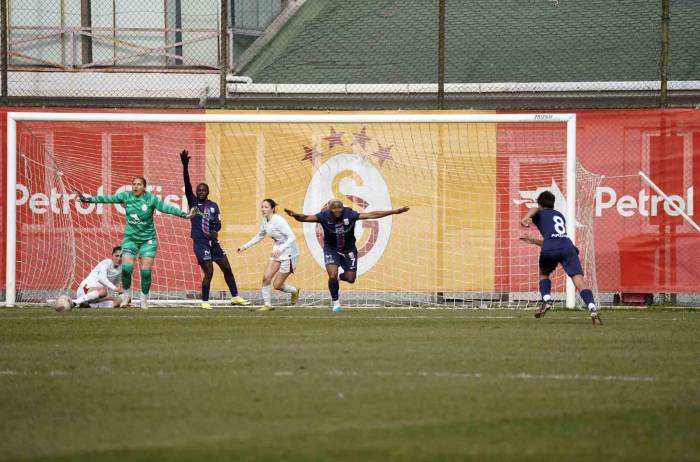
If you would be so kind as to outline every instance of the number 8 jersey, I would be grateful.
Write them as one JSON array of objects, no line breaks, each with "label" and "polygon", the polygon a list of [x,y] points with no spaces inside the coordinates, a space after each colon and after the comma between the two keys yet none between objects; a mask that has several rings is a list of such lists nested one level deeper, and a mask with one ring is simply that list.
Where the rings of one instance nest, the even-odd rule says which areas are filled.
[{"label": "number 8 jersey", "polygon": [[568,237],[566,227],[566,222],[564,216],[559,212],[550,208],[542,208],[532,219],[542,235],[543,239],[542,250],[564,249],[573,247],[573,244]]}]

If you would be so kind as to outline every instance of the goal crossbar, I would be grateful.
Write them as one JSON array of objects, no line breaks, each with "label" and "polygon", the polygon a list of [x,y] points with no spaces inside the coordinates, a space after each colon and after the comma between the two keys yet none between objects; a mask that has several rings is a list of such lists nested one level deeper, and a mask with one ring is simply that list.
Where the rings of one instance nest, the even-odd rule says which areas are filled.
[{"label": "goal crossbar", "polygon": [[[567,206],[566,215],[569,237],[575,244],[576,234],[576,115],[565,113],[548,114],[544,113],[536,114],[410,114],[400,113],[362,114],[277,114],[271,113],[207,114],[101,113],[7,112],[7,152],[6,251],[6,307],[14,306],[16,301],[16,249],[17,228],[16,199],[17,167],[17,121],[95,122],[142,122],[165,123],[326,123],[376,123],[399,124],[432,123],[567,123],[566,153],[566,190]],[[575,293],[572,281],[567,278],[566,287],[566,306],[571,308],[575,307]]]}]

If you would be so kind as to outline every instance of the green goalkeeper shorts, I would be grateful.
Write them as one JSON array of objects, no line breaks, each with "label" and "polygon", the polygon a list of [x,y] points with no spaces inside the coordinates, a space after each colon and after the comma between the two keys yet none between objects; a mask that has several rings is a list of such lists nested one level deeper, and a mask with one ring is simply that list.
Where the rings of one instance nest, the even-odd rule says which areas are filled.
[{"label": "green goalkeeper shorts", "polygon": [[135,258],[138,254],[140,257],[155,258],[157,251],[158,243],[156,239],[149,239],[144,241],[136,240],[124,236],[121,246],[122,246],[122,252],[124,256],[130,256]]}]

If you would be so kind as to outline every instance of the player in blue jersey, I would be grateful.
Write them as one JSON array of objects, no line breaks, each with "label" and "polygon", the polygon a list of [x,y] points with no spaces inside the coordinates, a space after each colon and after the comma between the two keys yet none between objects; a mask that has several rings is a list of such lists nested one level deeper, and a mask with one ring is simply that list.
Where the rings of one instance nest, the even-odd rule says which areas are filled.
[{"label": "player in blue jersey", "polygon": [[592,291],[585,287],[582,268],[577,249],[567,235],[565,217],[559,212],[554,209],[555,197],[550,191],[544,191],[537,198],[538,207],[529,211],[521,222],[522,226],[529,227],[532,223],[536,226],[542,235],[542,239],[536,238],[529,235],[524,235],[519,239],[541,247],[539,259],[539,289],[542,296],[542,304],[535,314],[536,319],[543,317],[548,310],[552,308],[551,295],[551,281],[549,277],[560,263],[567,275],[572,278],[574,284],[589,311],[593,324],[602,324],[600,315],[595,304]]},{"label": "player in blue jersey", "polygon": [[232,305],[250,305],[249,301],[239,296],[235,279],[228,259],[218,240],[218,233],[221,229],[221,216],[218,204],[208,199],[210,189],[206,183],[198,183],[196,190],[196,196],[193,191],[189,175],[188,166],[190,158],[188,151],[184,149],[180,154],[183,170],[185,193],[190,208],[197,207],[199,214],[191,218],[191,237],[193,241],[195,254],[203,273],[202,285],[202,302],[201,307],[205,309],[212,309],[209,300],[210,285],[214,270],[213,263],[215,261],[222,271],[232,297],[230,301]]},{"label": "player in blue jersey", "polygon": [[[314,215],[308,215],[297,213],[285,208],[285,212],[296,220],[302,222],[315,222],[320,224],[324,233],[324,261],[328,276],[328,286],[333,305],[333,311],[338,312],[342,311],[339,298],[339,279],[351,284],[355,282],[356,277],[358,257],[354,232],[356,220],[377,219],[396,214],[400,214],[409,211],[408,207],[385,211],[376,211],[359,213],[348,207],[344,207],[341,200],[332,200],[329,204],[329,208]],[[338,276],[338,267],[343,267],[344,272]]]}]

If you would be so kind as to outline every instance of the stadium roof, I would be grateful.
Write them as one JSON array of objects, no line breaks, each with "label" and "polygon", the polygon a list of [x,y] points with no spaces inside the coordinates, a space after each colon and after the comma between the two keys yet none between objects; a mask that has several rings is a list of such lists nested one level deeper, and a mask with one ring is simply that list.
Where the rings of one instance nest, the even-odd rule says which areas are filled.
[{"label": "stadium roof", "polygon": [[[661,37],[661,2],[649,0],[507,0],[446,0],[446,83],[526,82],[654,82],[659,80]],[[254,83],[340,84],[386,84],[431,83],[437,81],[437,1],[413,0],[307,0],[281,28],[236,74],[252,77]],[[669,81],[700,81],[700,11],[697,1],[671,0],[669,63]]]}]

